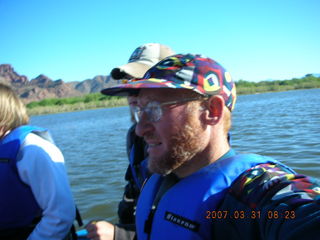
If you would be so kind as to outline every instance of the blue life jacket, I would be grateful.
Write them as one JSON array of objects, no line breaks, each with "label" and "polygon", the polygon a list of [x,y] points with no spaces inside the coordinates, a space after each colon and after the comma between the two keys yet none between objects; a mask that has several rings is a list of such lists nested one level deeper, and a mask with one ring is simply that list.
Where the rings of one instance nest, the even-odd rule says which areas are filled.
[{"label": "blue life jacket", "polygon": [[157,204],[156,209],[151,210],[158,191],[164,178],[163,176],[157,174],[153,174],[144,187],[138,201],[136,217],[136,227],[139,240],[150,239],[154,240],[157,239],[165,240],[174,239],[194,239],[212,239],[212,235],[210,225],[212,224],[212,220],[206,218],[208,211],[216,210],[217,206],[223,198],[227,190],[236,178],[245,171],[259,164],[270,162],[275,163],[279,163],[272,158],[253,154],[241,154],[221,159],[182,179],[166,191]]},{"label": "blue life jacket", "polygon": [[17,128],[12,131],[0,141],[0,215],[0,230],[17,228],[29,226],[35,218],[40,217],[42,212],[35,199],[32,193],[31,188],[20,179],[17,168],[17,155],[21,145],[28,134],[32,132],[45,138],[50,140],[50,137],[44,129],[26,125]]}]

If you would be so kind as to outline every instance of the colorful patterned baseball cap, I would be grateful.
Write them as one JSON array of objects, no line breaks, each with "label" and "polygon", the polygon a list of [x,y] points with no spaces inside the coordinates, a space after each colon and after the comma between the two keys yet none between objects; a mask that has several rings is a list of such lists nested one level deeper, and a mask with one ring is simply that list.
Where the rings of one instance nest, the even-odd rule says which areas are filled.
[{"label": "colorful patterned baseball cap", "polygon": [[187,89],[194,91],[204,96],[220,95],[224,98],[226,107],[231,111],[233,110],[236,100],[236,89],[235,84],[232,80],[231,76],[220,64],[213,60],[202,55],[186,54],[178,54],[166,58],[148,70],[141,79],[134,79],[124,84],[117,85],[117,86],[105,89],[101,91],[104,94],[114,96],[127,96],[136,93],[141,89],[152,88],[164,88]]},{"label": "colorful patterned baseball cap", "polygon": [[135,78],[142,78],[148,69],[149,69],[163,59],[167,57],[175,54],[173,50],[169,47],[165,45],[157,43],[147,43],[137,47],[131,55],[129,59],[127,64],[117,67],[112,70],[110,74],[112,79],[117,80],[124,78],[126,78],[126,75],[129,75]]}]

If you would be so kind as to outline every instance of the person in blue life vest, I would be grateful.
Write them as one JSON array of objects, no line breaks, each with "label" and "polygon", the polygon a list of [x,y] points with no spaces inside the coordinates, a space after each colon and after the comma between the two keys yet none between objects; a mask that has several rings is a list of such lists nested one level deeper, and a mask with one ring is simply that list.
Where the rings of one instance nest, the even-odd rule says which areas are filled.
[{"label": "person in blue life vest", "polygon": [[152,175],[145,184],[139,197],[136,212],[136,226],[111,225],[104,229],[91,225],[87,226],[90,239],[152,239],[274,239],[317,239],[320,235],[320,185],[319,180],[299,174],[275,159],[255,154],[238,154],[229,144],[228,135],[231,125],[231,118],[236,99],[236,87],[229,73],[217,62],[202,55],[188,54],[176,54],[163,60],[148,70],[142,79],[136,79],[102,91],[106,95],[126,96],[133,93],[138,93],[138,103],[134,110],[137,125],[135,130],[137,135],[144,138],[148,146],[148,168]]},{"label": "person in blue life vest", "polygon": [[[137,96],[133,94],[127,97],[130,110],[132,125],[129,129],[127,135],[127,151],[129,163],[125,176],[126,184],[122,200],[119,202],[118,211],[119,223],[124,224],[133,224],[135,219],[134,214],[134,209],[142,186],[144,182],[150,175],[150,173],[147,169],[147,160],[146,145],[142,137],[137,136],[135,133],[136,122],[132,110],[137,105]],[[113,68],[110,74],[112,80],[126,82],[134,78],[142,78],[146,71],[164,58],[174,54],[173,50],[169,47],[165,45],[157,43],[146,43],[136,48],[132,53],[127,64]]]},{"label": "person in blue life vest", "polygon": [[[126,144],[127,152],[129,163],[125,176],[125,179],[127,183],[125,187],[123,197],[118,206],[118,216],[120,224],[134,224],[135,220],[134,212],[138,197],[142,186],[144,182],[150,175],[150,173],[147,168],[147,159],[146,144],[143,139],[135,134],[136,122],[132,110],[137,104],[137,94],[132,94],[127,97],[132,124],[127,133]],[[111,79],[116,81],[127,82],[134,78],[141,78],[148,69],[166,57],[174,54],[173,50],[169,47],[165,45],[157,43],[146,43],[136,48],[132,53],[127,64],[113,68],[110,74]],[[105,221],[94,221],[91,223],[102,227],[109,224]]]},{"label": "person in blue life vest", "polygon": [[12,89],[7,85],[0,83],[0,192],[0,240],[56,240],[69,239],[70,229],[75,218],[76,212],[75,206],[64,164],[64,158],[61,152],[55,145],[48,131],[42,128],[28,125],[29,119],[24,105]]}]

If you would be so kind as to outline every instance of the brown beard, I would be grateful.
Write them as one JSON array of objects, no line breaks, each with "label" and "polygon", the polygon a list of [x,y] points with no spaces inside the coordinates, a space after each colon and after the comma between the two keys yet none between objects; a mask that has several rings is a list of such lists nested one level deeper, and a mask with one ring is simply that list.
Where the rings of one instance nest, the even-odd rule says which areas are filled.
[{"label": "brown beard", "polygon": [[188,114],[186,122],[184,126],[177,127],[176,132],[171,138],[169,145],[171,147],[167,153],[160,157],[156,158],[149,158],[148,167],[151,172],[158,173],[164,175],[168,174],[174,170],[178,168],[192,159],[200,150],[202,145],[200,137],[202,129],[200,125],[198,120],[195,118],[195,114]]}]

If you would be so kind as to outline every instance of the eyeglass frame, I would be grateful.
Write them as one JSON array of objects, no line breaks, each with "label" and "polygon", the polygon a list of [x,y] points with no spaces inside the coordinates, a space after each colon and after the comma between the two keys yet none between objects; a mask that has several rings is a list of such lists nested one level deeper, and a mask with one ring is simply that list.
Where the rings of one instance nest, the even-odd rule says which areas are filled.
[{"label": "eyeglass frame", "polygon": [[[199,100],[204,100],[209,98],[207,97],[202,97],[204,98],[199,97],[195,97],[193,98],[189,98],[178,100],[159,103],[158,101],[151,101],[146,104],[146,106],[142,107],[136,105],[131,107],[135,121],[138,123],[140,122],[143,113],[146,113],[148,121],[153,122],[153,123],[157,122],[162,118],[163,114],[163,112],[162,107],[168,105],[180,104],[181,103]],[[151,110],[147,111],[145,110],[149,109],[147,108],[152,109],[152,107],[157,109],[153,111]],[[154,106],[150,106],[150,104],[154,104]],[[151,117],[154,116],[157,115],[156,117]]]}]

